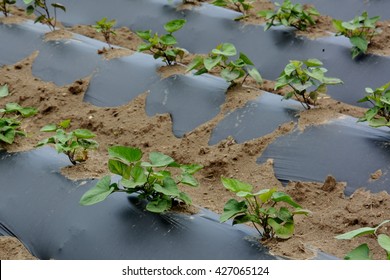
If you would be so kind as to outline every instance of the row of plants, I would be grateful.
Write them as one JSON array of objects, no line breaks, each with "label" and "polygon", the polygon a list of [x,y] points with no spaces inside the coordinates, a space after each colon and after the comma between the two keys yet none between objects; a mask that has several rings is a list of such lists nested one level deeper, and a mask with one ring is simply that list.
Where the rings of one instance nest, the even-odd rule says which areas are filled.
[{"label": "row of plants", "polygon": [[[283,4],[275,3],[277,10],[264,10],[256,13],[266,21],[265,30],[269,29],[273,26],[281,26],[292,27],[303,31],[316,24],[316,18],[321,14],[313,7],[305,7],[299,3],[295,4],[290,0],[284,0]],[[333,25],[337,32],[335,36],[343,36],[348,37],[352,46],[351,52],[353,58],[366,53],[369,46],[374,36],[378,35],[382,31],[377,27],[377,23],[380,19],[380,16],[369,17],[366,11],[349,21],[344,21],[336,19],[332,20]],[[155,52],[157,57],[165,57],[165,62],[170,63],[178,56],[183,56],[185,52],[180,48],[171,48],[168,52],[165,47],[176,44],[176,40],[171,34],[181,28],[174,30],[169,30],[167,34],[160,37],[156,34],[145,32],[138,34],[144,39],[150,42],[141,49]],[[39,22],[48,26],[51,30],[55,30],[57,21],[57,10],[61,10],[66,13],[66,7],[59,3],[52,3],[48,5],[45,0],[23,0],[26,5],[26,13],[29,15],[36,14],[35,22]],[[229,5],[244,14],[235,20],[240,20],[247,17],[247,11],[253,8],[251,1],[241,0],[215,0],[212,4],[225,7]],[[106,41],[111,49],[110,37],[116,34],[112,29],[115,24],[115,20],[107,21],[107,18],[103,18],[94,26],[98,32],[102,32]],[[12,0],[2,0],[0,3],[0,10],[5,16],[9,16],[9,6],[14,5],[16,1]],[[194,1],[183,1],[185,3]]]}]

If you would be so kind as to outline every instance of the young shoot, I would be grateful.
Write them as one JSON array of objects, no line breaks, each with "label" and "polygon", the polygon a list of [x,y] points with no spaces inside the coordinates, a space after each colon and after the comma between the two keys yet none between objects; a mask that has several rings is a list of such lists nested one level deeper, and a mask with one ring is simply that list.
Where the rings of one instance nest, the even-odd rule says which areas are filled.
[{"label": "young shoot", "polygon": [[93,25],[93,28],[95,28],[96,32],[101,33],[102,33],[103,36],[105,40],[109,47],[109,48],[113,48],[111,46],[111,36],[115,36],[116,34],[113,28],[116,24],[116,20],[107,20],[106,16],[99,21],[96,22],[96,25]]},{"label": "young shoot", "polygon": [[267,30],[273,26],[278,26],[282,25],[288,27],[293,27],[299,30],[305,31],[307,27],[312,26],[316,24],[314,17],[321,14],[313,7],[308,8],[304,8],[300,3],[294,4],[289,0],[285,0],[282,5],[276,2],[275,5],[279,7],[276,11],[268,10],[259,11],[258,15],[266,20],[266,24],[264,29]]},{"label": "young shoot", "polygon": [[187,194],[179,189],[180,185],[185,185],[193,187],[197,187],[198,183],[193,175],[203,167],[201,165],[193,164],[186,165],[178,163],[172,158],[159,152],[151,152],[149,155],[149,161],[144,162],[141,160],[143,155],[142,151],[136,147],[114,146],[108,149],[109,156],[108,167],[111,173],[121,176],[121,179],[117,182],[111,182],[111,176],[105,176],[92,188],[83,195],[80,200],[80,205],[92,205],[104,200],[111,194],[115,192],[123,192],[129,194],[136,193],[139,199],[147,200],[146,210],[156,213],[162,213],[172,208],[177,203],[191,204],[191,199]]},{"label": "young shoot", "polygon": [[351,51],[353,59],[361,54],[365,54],[370,44],[373,37],[381,32],[376,26],[377,23],[381,16],[377,16],[369,18],[367,12],[363,12],[361,16],[356,17],[350,21],[346,22],[339,20],[332,20],[333,25],[337,31],[336,36],[344,36],[348,38],[353,46]]},{"label": "young shoot", "polygon": [[227,81],[230,85],[230,87],[235,86],[240,80],[242,85],[245,82],[248,76],[252,77],[258,84],[262,84],[263,80],[258,70],[254,67],[254,63],[243,53],[240,52],[238,58],[234,60],[231,59],[237,55],[237,51],[234,45],[230,43],[224,43],[219,45],[209,53],[206,58],[199,56],[195,57],[188,67],[186,71],[197,70],[193,75],[199,75],[210,72],[216,69],[219,71],[219,75]]},{"label": "young shoot", "polygon": [[212,2],[213,5],[218,6],[225,7],[230,5],[238,12],[242,13],[242,16],[235,18],[234,20],[238,21],[246,18],[247,16],[248,18],[247,12],[254,7],[251,5],[253,2],[254,1],[238,0],[216,0]]},{"label": "young shoot", "polygon": [[[7,144],[11,144],[15,141],[15,137],[19,135],[20,136],[26,136],[25,132],[21,130],[21,118],[25,118],[30,117],[38,113],[38,109],[31,107],[23,107],[16,103],[7,103],[4,108],[0,109],[0,144],[6,143]],[[0,86],[0,98],[5,97],[9,95],[8,87],[8,85]]]},{"label": "young shoot", "polygon": [[54,144],[54,146],[57,152],[65,154],[73,165],[75,165],[78,163],[86,161],[88,158],[88,152],[93,149],[97,149],[99,144],[95,141],[91,139],[97,135],[86,129],[77,129],[70,132],[64,131],[69,128],[71,121],[69,120],[65,120],[57,124],[50,124],[45,126],[40,130],[43,132],[54,132],[56,134],[39,142],[36,147],[39,147],[50,144]]},{"label": "young shoot", "polygon": [[187,20],[181,19],[178,19],[167,22],[164,26],[164,30],[168,33],[160,36],[157,32],[153,34],[151,30],[143,31],[137,31],[136,34],[141,38],[147,42],[142,44],[138,47],[138,51],[143,52],[148,51],[152,53],[155,59],[161,58],[168,66],[176,63],[179,56],[182,60],[185,54],[185,50],[181,48],[174,46],[177,44],[177,40],[173,35],[173,33],[179,30],[183,27]]},{"label": "young shoot", "polygon": [[307,216],[311,211],[304,209],[287,194],[276,190],[276,188],[270,189],[264,189],[257,192],[253,192],[253,186],[247,183],[234,179],[221,177],[222,183],[225,188],[235,193],[241,200],[231,199],[225,204],[223,213],[220,217],[220,222],[224,222],[233,217],[233,225],[244,223],[251,222],[264,240],[274,238],[287,239],[291,237],[294,233],[295,226],[294,221],[294,216],[302,214]]},{"label": "young shoot", "polygon": [[316,104],[317,99],[320,94],[326,94],[327,90],[327,85],[334,85],[343,83],[340,79],[327,77],[325,75],[327,69],[322,67],[323,63],[317,59],[309,59],[304,61],[292,60],[287,64],[285,68],[278,78],[274,89],[277,90],[288,87],[293,90],[285,94],[283,99],[289,99],[294,96],[302,105],[306,110],[311,108],[310,104]]},{"label": "young shoot", "polygon": [[362,122],[367,121],[371,127],[378,127],[385,126],[390,127],[390,82],[374,90],[367,87],[365,90],[367,94],[364,98],[361,99],[357,102],[370,102],[373,108],[368,109],[365,113],[363,117],[362,117],[357,121]]},{"label": "young shoot", "polygon": [[66,10],[65,6],[59,3],[51,3],[50,5],[53,9],[53,14],[50,10],[47,3],[46,4],[46,0],[23,0],[26,5],[28,5],[26,9],[26,13],[29,15],[33,14],[34,12],[38,15],[37,16],[34,22],[39,22],[46,25],[53,31],[55,30],[57,22],[57,9],[59,9],[65,12],[66,12]]}]

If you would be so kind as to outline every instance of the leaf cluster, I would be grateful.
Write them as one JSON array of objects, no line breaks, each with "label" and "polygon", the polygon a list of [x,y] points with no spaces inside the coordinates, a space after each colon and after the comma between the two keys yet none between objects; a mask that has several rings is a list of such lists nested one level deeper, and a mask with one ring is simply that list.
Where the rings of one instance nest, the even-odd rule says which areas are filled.
[{"label": "leaf cluster", "polygon": [[251,5],[253,2],[254,1],[238,0],[216,0],[212,2],[213,5],[218,6],[225,7],[229,5],[230,3],[234,8],[235,10],[242,13],[244,15],[236,18],[235,19],[236,21],[241,20],[247,17],[247,12],[254,7]]},{"label": "leaf cluster", "polygon": [[14,0],[4,0],[0,1],[0,11],[5,15],[3,16],[7,17],[9,13],[9,5],[12,5],[16,3],[16,1]]},{"label": "leaf cluster", "polygon": [[96,22],[96,25],[93,25],[93,28],[95,28],[96,32],[101,33],[102,33],[106,42],[109,46],[111,49],[111,35],[116,35],[115,31],[112,29],[116,24],[116,20],[107,20],[106,16],[105,18],[104,16],[101,20]]},{"label": "leaf cluster", "polygon": [[[315,103],[320,93],[321,94],[326,94],[327,90],[327,85],[333,85],[342,83],[341,79],[328,77],[324,76],[328,69],[322,67],[323,63],[317,59],[309,59],[304,61],[292,60],[286,66],[278,78],[274,89],[277,90],[289,86],[292,90],[284,96],[284,99],[290,99],[293,95],[299,100],[304,108],[309,109],[311,108],[310,103]],[[303,98],[303,102],[301,101],[299,97]]]},{"label": "leaf cluster", "polygon": [[26,13],[29,15],[33,14],[35,11],[37,14],[37,16],[34,22],[39,22],[48,26],[51,30],[55,30],[57,19],[57,9],[59,9],[65,12],[66,12],[66,7],[63,5],[59,3],[51,3],[50,5],[53,9],[53,11],[54,15],[52,15],[46,2],[46,0],[23,0],[26,5],[28,5],[26,9]]},{"label": "leaf cluster", "polygon": [[267,30],[273,26],[278,26],[283,25],[287,27],[293,27],[299,30],[305,31],[307,27],[317,24],[313,16],[319,16],[320,14],[314,7],[304,8],[300,3],[294,4],[289,0],[284,0],[283,4],[275,3],[276,6],[279,7],[276,11],[269,10],[265,10],[258,12],[258,16],[265,18],[266,24],[264,29]]},{"label": "leaf cluster", "polygon": [[[26,133],[19,129],[21,125],[20,117],[26,118],[37,114],[38,110],[32,107],[23,107],[16,103],[7,103],[4,108],[1,108],[0,111],[1,116],[0,119],[0,143],[5,142],[3,143],[11,144],[13,143],[17,135],[22,136],[26,136]],[[9,86],[5,85],[0,87],[0,98],[5,97],[9,95],[8,87]],[[7,115],[11,115],[10,117],[6,117]]]},{"label": "leaf cluster", "polygon": [[149,161],[145,162],[141,161],[143,154],[141,150],[133,147],[117,146],[113,146],[108,149],[109,156],[108,167],[111,173],[121,176],[121,181],[112,183],[110,175],[103,177],[93,188],[88,191],[81,197],[80,202],[83,205],[91,205],[105,200],[110,194],[115,192],[138,193],[138,198],[148,201],[146,206],[146,210],[156,213],[161,213],[172,208],[174,202],[182,202],[186,204],[191,204],[191,199],[186,193],[179,190],[179,185],[183,184],[193,187],[197,187],[198,183],[193,175],[203,167],[196,164],[185,165],[177,163],[174,159],[164,154],[157,152],[151,152],[149,155]]},{"label": "leaf cluster", "polygon": [[55,149],[59,153],[63,153],[67,155],[72,164],[75,165],[79,162],[85,162],[88,158],[88,151],[94,149],[98,148],[98,143],[90,138],[95,138],[96,135],[90,131],[86,129],[76,129],[70,132],[64,131],[70,126],[71,120],[65,120],[58,124],[50,124],[45,126],[40,130],[43,132],[55,132],[55,135],[52,136],[41,141],[36,145],[39,147],[50,144],[54,144]]},{"label": "leaf cluster", "polygon": [[365,113],[363,117],[362,117],[357,121],[361,122],[368,121],[369,125],[373,127],[378,127],[385,126],[390,127],[390,82],[374,90],[371,88],[366,88],[367,95],[363,98],[357,102],[370,102],[373,106],[372,108],[368,109]]},{"label": "leaf cluster", "polygon": [[230,87],[236,85],[239,79],[243,78],[242,83],[243,84],[248,76],[251,76],[257,83],[262,84],[263,80],[260,74],[254,66],[253,62],[243,53],[239,52],[239,58],[235,60],[230,60],[230,58],[237,55],[237,51],[234,45],[230,43],[224,43],[219,45],[214,49],[211,52],[206,58],[199,56],[195,57],[193,61],[188,65],[187,72],[195,69],[197,70],[193,75],[199,75],[210,72],[214,69],[219,69],[220,76],[230,83]]},{"label": "leaf cluster", "polygon": [[164,29],[168,33],[160,36],[156,33],[152,34],[152,30],[142,31],[137,31],[136,34],[141,38],[148,42],[142,44],[138,47],[138,51],[142,52],[146,51],[150,51],[155,59],[161,58],[167,65],[171,65],[176,63],[178,57],[183,58],[185,54],[185,50],[181,48],[174,46],[177,44],[177,40],[173,35],[173,33],[179,30],[183,27],[187,20],[181,19],[177,19],[168,22],[164,25]]},{"label": "leaf cluster", "polygon": [[[254,193],[252,185],[235,179],[226,178],[222,177],[222,182],[225,188],[233,192],[243,200],[239,201],[235,199],[231,199],[225,204],[223,213],[220,218],[220,222],[224,222],[233,217],[233,225],[242,223],[251,222],[264,239],[275,238],[288,239],[293,235],[295,226],[294,223],[294,215],[302,214],[306,215],[311,212],[303,208],[297,203],[286,193],[277,191],[276,188],[270,189],[264,189]],[[293,209],[291,211],[287,206]],[[284,206],[278,206],[282,204]]]},{"label": "leaf cluster", "polygon": [[[382,233],[378,235],[378,230],[385,224],[390,222],[390,220],[385,220],[376,227],[365,227],[358,229],[336,236],[335,238],[341,240],[349,240],[359,236],[368,235],[374,235],[377,240],[378,244],[385,250],[387,260],[390,260],[390,236]],[[354,249],[346,255],[344,259],[351,260],[367,260],[371,259],[370,256],[370,250],[367,244],[363,243]]]},{"label": "leaf cluster", "polygon": [[377,16],[369,18],[367,12],[363,12],[361,16],[356,17],[350,21],[344,22],[341,20],[333,20],[332,23],[334,27],[337,31],[336,36],[342,35],[348,38],[353,46],[351,51],[352,53],[352,59],[359,55],[366,53],[369,45],[373,37],[374,36],[380,33],[380,29],[376,28],[376,24],[380,18],[380,16]]}]

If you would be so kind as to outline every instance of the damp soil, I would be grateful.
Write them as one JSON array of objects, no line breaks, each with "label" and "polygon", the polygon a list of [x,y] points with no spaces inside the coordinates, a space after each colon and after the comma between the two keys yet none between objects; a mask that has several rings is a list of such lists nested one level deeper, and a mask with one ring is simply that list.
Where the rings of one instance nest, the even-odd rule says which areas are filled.
[{"label": "damp soil", "polygon": [[[294,259],[306,259],[313,258],[318,250],[343,258],[345,254],[361,243],[367,243],[372,250],[374,259],[385,259],[384,253],[373,237],[360,237],[352,241],[342,241],[334,239],[336,235],[365,226],[374,226],[389,218],[390,208],[390,196],[384,192],[375,194],[359,189],[351,197],[345,197],[343,193],[345,183],[329,179],[323,184],[308,182],[292,182],[286,188],[275,178],[272,159],[260,165],[255,162],[269,144],[279,137],[292,131],[296,124],[291,122],[280,125],[276,130],[262,137],[238,144],[230,137],[212,146],[208,145],[212,130],[226,113],[244,106],[246,102],[254,99],[261,95],[263,90],[272,91],[274,82],[268,80],[260,87],[251,80],[243,86],[233,87],[228,91],[220,112],[216,117],[180,138],[176,138],[172,132],[172,121],[169,114],[162,114],[151,117],[146,115],[145,110],[147,91],[124,106],[102,108],[83,102],[84,95],[89,83],[88,78],[78,80],[66,86],[59,87],[52,83],[43,81],[33,76],[31,68],[37,52],[13,65],[7,65],[0,68],[0,85],[9,84],[10,96],[0,99],[0,107],[9,102],[17,102],[23,106],[32,106],[38,108],[40,113],[23,121],[22,127],[29,136],[25,138],[18,138],[12,146],[6,145],[2,146],[9,152],[16,152],[34,149],[34,145],[49,135],[40,132],[40,128],[49,123],[57,123],[65,119],[72,119],[72,128],[85,128],[93,131],[100,146],[96,151],[92,151],[87,162],[74,166],[70,165],[62,169],[62,175],[72,179],[100,178],[109,173],[106,164],[108,158],[107,147],[114,145],[138,146],[147,154],[152,151],[158,151],[169,155],[182,163],[198,163],[205,166],[196,176],[200,183],[200,188],[185,190],[192,197],[195,208],[183,210],[191,213],[199,206],[221,214],[225,202],[234,196],[220,184],[220,176],[236,178],[252,184],[258,189],[275,187],[288,193],[304,207],[311,210],[312,214],[307,217],[296,217],[296,231],[294,236],[287,240],[274,240],[263,243],[276,255]],[[364,109],[339,102],[325,96],[319,100],[315,108],[299,113],[298,127],[302,130],[309,126],[323,124],[344,114],[356,117],[362,116]],[[34,259],[14,237],[0,237],[0,259]],[[113,37],[112,44],[124,48],[127,52],[135,51],[141,41],[133,32],[123,27],[116,29],[117,36]],[[389,44],[384,44],[390,39],[389,24],[383,21],[383,43],[374,41],[372,51],[379,54],[389,54]],[[102,40],[101,34],[97,33],[89,26],[76,25],[66,30]],[[171,75],[185,72],[185,65],[159,68],[159,73],[162,79]],[[255,1],[256,10],[267,9],[274,5],[266,1]],[[103,54],[110,58],[126,54],[107,48]],[[262,23],[256,16],[251,15],[246,21]],[[374,180],[382,176],[379,170],[370,176]],[[60,31],[54,36],[68,36],[67,32]],[[22,19],[16,16],[6,20],[16,22]],[[185,64],[190,61],[191,55],[180,63]],[[390,226],[383,230],[390,234]],[[332,32],[328,25],[326,32]],[[320,28],[319,34],[324,31]]]}]

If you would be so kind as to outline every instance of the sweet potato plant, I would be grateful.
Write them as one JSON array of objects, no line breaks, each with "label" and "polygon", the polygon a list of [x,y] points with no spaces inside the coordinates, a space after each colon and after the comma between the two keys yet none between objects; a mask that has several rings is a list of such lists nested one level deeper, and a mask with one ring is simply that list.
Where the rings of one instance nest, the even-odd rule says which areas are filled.
[{"label": "sweet potato plant", "polygon": [[146,210],[156,213],[161,213],[171,209],[173,205],[178,203],[191,204],[191,198],[183,191],[179,189],[179,185],[185,185],[193,187],[197,187],[198,183],[193,175],[203,167],[197,164],[186,165],[177,163],[173,158],[159,152],[151,152],[149,155],[149,161],[142,161],[143,154],[141,150],[135,147],[113,146],[108,149],[109,156],[108,167],[111,173],[118,175],[122,178],[117,182],[112,182],[111,176],[105,176],[91,189],[84,194],[80,200],[80,205],[92,205],[104,200],[111,194],[117,192],[123,192],[129,194],[136,193],[138,198],[147,201]]}]

